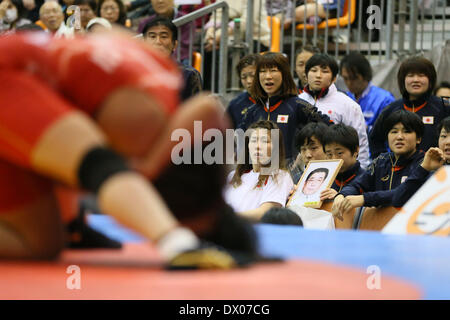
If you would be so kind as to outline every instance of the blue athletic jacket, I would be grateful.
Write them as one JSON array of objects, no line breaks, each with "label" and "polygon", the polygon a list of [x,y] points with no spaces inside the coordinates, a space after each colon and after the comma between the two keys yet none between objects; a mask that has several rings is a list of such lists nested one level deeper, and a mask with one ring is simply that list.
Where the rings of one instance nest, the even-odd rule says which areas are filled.
[{"label": "blue athletic jacket", "polygon": [[238,128],[242,121],[246,112],[247,112],[248,108],[257,102],[253,99],[251,97],[247,91],[245,91],[230,101],[229,105],[226,111],[229,115],[233,123],[233,128]]},{"label": "blue athletic jacket", "polygon": [[357,102],[361,107],[366,123],[368,132],[371,130],[374,123],[379,115],[383,109],[391,103],[395,101],[394,96],[390,92],[376,86],[369,84],[369,85],[357,101],[355,97],[350,91],[347,91],[347,95]]},{"label": "blue athletic jacket", "polygon": [[391,152],[381,154],[373,161],[369,169],[342,189],[340,193],[345,196],[350,195],[364,195],[364,206],[368,207],[387,206],[392,205],[393,196],[396,191],[395,189],[411,175],[415,172],[422,162],[424,155],[423,151],[417,151],[408,158],[401,157],[396,160],[394,154]]}]

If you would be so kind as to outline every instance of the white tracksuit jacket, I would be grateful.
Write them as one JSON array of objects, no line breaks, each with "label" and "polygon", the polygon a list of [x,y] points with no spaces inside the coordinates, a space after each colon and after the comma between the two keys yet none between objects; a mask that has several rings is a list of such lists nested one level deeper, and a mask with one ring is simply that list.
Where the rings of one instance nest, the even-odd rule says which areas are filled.
[{"label": "white tracksuit jacket", "polygon": [[333,83],[329,88],[327,94],[316,101],[313,96],[306,92],[301,93],[299,97],[318,108],[318,110],[330,117],[331,120],[335,123],[341,123],[353,127],[358,132],[359,140],[359,154],[358,159],[365,170],[370,164],[369,147],[365,119],[360,106],[343,92],[339,92]]}]

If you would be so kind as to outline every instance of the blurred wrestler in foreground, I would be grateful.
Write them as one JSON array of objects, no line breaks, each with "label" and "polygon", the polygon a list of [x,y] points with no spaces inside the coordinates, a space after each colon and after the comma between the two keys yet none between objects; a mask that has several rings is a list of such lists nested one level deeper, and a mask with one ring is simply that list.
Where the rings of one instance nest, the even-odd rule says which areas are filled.
[{"label": "blurred wrestler in foreground", "polygon": [[[175,165],[170,162],[172,149],[177,142],[170,141],[172,132],[179,127],[194,133],[194,120],[202,121],[203,132],[212,127],[224,131],[227,125],[223,121],[222,112],[212,98],[199,96],[178,107],[178,94],[180,79],[178,68],[167,59],[136,41],[115,35],[98,35],[70,40],[54,39],[43,33],[26,33],[0,38],[0,258],[49,259],[57,257],[63,246],[63,231],[60,213],[63,208],[58,203],[55,190],[59,185],[95,193],[101,210],[153,242],[169,266],[185,268],[228,268],[241,264],[237,256],[254,256],[256,243],[253,231],[247,223],[239,219],[223,202],[221,192],[225,178],[220,165]],[[205,148],[200,141],[196,147]]]}]

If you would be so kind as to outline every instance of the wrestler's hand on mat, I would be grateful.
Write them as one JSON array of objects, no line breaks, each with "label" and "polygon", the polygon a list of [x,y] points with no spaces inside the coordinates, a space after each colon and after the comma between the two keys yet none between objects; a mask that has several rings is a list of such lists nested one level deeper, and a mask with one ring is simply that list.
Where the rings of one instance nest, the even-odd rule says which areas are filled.
[{"label": "wrestler's hand on mat", "polygon": [[247,253],[243,252],[226,249],[212,243],[203,241],[198,248],[185,251],[175,256],[167,265],[167,269],[172,270],[203,269],[223,269],[223,270],[247,266],[254,262],[267,260],[276,261],[279,259],[267,259]]}]

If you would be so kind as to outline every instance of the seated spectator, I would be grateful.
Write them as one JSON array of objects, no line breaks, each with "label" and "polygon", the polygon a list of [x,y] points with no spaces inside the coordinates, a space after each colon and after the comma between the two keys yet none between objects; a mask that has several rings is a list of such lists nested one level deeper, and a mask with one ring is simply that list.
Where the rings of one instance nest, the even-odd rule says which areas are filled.
[{"label": "seated spectator", "polygon": [[441,121],[438,127],[439,137],[438,148],[434,147],[430,148],[425,154],[422,164],[406,180],[406,181],[397,188],[392,200],[392,205],[395,207],[402,207],[433,174],[438,169],[443,165],[450,165],[450,116]]},{"label": "seated spectator", "polygon": [[424,132],[424,125],[418,114],[403,110],[397,110],[390,115],[384,122],[384,136],[387,141],[389,146],[392,151],[379,155],[372,163],[369,169],[342,189],[336,197],[334,201],[332,210],[334,214],[341,215],[354,208],[364,206],[369,207],[388,206],[392,205],[392,199],[397,187],[416,171],[423,159],[424,153],[417,148],[420,143]]},{"label": "seated spectator", "polygon": [[361,54],[357,52],[352,52],[342,58],[340,65],[340,73],[348,89],[347,95],[349,96],[359,104],[362,110],[366,123],[367,129],[369,132],[378,116],[384,108],[395,100],[394,96],[388,91],[373,85],[370,81],[372,80],[372,69],[369,61]]},{"label": "seated spectator", "polygon": [[66,38],[71,38],[74,36],[74,32],[73,28],[67,27],[64,21],[64,14],[61,6],[55,1],[49,1],[44,3],[41,7],[39,12],[41,21],[47,29],[46,30],[51,33],[57,38],[63,37]]},{"label": "seated spectator", "polygon": [[327,156],[325,155],[323,145],[328,126],[320,122],[312,122],[304,126],[295,137],[295,148],[300,151],[294,163],[289,168],[294,183],[297,184],[310,160],[325,160]]},{"label": "seated spectator", "polygon": [[276,122],[283,134],[287,160],[289,164],[296,155],[298,151],[293,151],[293,143],[296,130],[301,130],[302,127],[310,122],[322,122],[329,124],[331,119],[327,116],[322,114],[314,107],[297,96],[297,89],[291,73],[288,59],[282,53],[274,53],[270,52],[262,56],[257,63],[255,73],[258,79],[253,84],[250,93],[257,103],[250,107],[243,120],[239,128],[246,130],[251,124],[261,119],[267,119]]},{"label": "seated spectator", "polygon": [[85,30],[90,20],[96,17],[97,7],[97,1],[95,0],[75,0],[74,5],[78,6],[80,9],[80,20],[82,29]]},{"label": "seated spectator", "polygon": [[443,81],[437,86],[433,93],[435,96],[443,98],[447,100],[450,100],[450,83],[446,81]]},{"label": "seated spectator", "polygon": [[[295,23],[304,23],[305,19],[307,24],[314,24],[314,21],[320,22],[327,17],[327,9],[328,11],[328,18],[335,18],[342,15],[345,0],[340,0],[340,7],[338,7],[338,0],[305,0],[303,4],[295,8]],[[285,20],[285,27],[289,27],[292,22],[292,18],[288,14],[289,18]]]},{"label": "seated spectator", "polygon": [[[174,3],[174,0],[151,0],[152,5],[154,12],[152,15],[142,20],[139,24],[138,29],[138,33],[143,33],[144,28],[148,22],[158,17],[163,17],[173,20],[180,17],[184,15],[185,13],[178,10]],[[178,53],[174,51],[173,57],[181,62],[186,65],[189,65],[189,54],[190,32],[190,24],[187,24],[180,28],[180,34],[179,36],[180,56],[178,60]]]},{"label": "seated spectator", "polygon": [[369,135],[369,140],[372,158],[374,158],[387,150],[386,143],[383,137],[383,125],[387,117],[393,112],[400,109],[408,110],[417,114],[422,120],[425,125],[425,129],[423,138],[418,148],[426,152],[431,147],[436,147],[438,142],[438,137],[437,126],[443,119],[450,115],[450,107],[447,100],[431,95],[436,83],[436,71],[434,65],[428,60],[422,57],[413,57],[404,61],[401,65],[397,75],[397,79],[402,98],[392,103],[383,110],[378,117]]},{"label": "seated spectator", "polygon": [[319,53],[320,53],[320,50],[316,47],[315,47],[308,45],[304,45],[296,55],[295,70],[296,73],[298,78],[298,85],[299,93],[300,95],[303,91],[304,87],[308,84],[306,75],[305,71],[305,67],[307,62],[314,54]]},{"label": "seated spectator", "polygon": [[8,31],[14,31],[18,27],[31,23],[31,21],[25,18],[28,12],[25,8],[23,4],[22,0],[3,0],[0,4],[0,33]]},{"label": "seated spectator", "polygon": [[88,23],[86,27],[86,32],[90,33],[103,32],[107,30],[111,30],[112,29],[112,25],[109,22],[109,21],[103,18],[96,17],[96,18],[91,19]]},{"label": "seated spectator", "polygon": [[[143,36],[145,41],[162,53],[168,57],[172,56],[178,44],[178,28],[172,23],[170,19],[163,17],[157,17],[149,21],[143,29]],[[194,68],[178,63],[179,66],[183,75],[184,85],[180,94],[182,102],[183,101],[193,96],[202,90],[202,81],[200,73]]]},{"label": "seated spectator", "polygon": [[347,185],[364,173],[357,158],[359,150],[359,142],[358,135],[355,129],[349,126],[342,124],[336,124],[329,127],[326,133],[324,133],[324,139],[323,141],[324,149],[327,159],[342,159],[343,162],[338,174],[332,186],[322,191],[320,201],[334,199],[338,192],[339,192]]},{"label": "seated spectator", "polygon": [[359,154],[358,159],[364,169],[370,164],[368,140],[366,129],[365,120],[360,107],[356,102],[343,93],[338,91],[334,83],[338,73],[338,64],[333,58],[326,54],[316,54],[307,61],[305,68],[308,84],[304,89],[303,93],[299,95],[300,98],[315,106],[320,111],[324,114],[328,115],[334,123],[341,123],[353,127],[358,132],[359,140]]},{"label": "seated spectator", "polygon": [[[245,163],[237,165],[236,170],[231,172],[228,179],[229,183],[225,190],[225,201],[240,215],[254,221],[259,221],[264,214],[270,209],[274,207],[284,207],[289,194],[293,187],[292,179],[286,169],[285,155],[283,139],[282,133],[274,122],[263,120],[252,124],[249,128],[249,135],[246,139],[245,148]],[[278,130],[278,140],[279,152],[273,152],[272,130]],[[275,168],[270,168],[273,164],[275,155],[279,158],[275,160],[279,165]]]},{"label": "seated spectator", "polygon": [[236,71],[240,78],[241,83],[245,90],[245,91],[240,94],[232,100],[231,100],[227,109],[227,112],[230,117],[232,121],[233,128],[237,128],[242,121],[243,117],[247,111],[249,107],[253,105],[256,101],[251,97],[249,92],[253,83],[255,75],[256,68],[256,64],[260,56],[257,54],[251,54],[242,58],[239,62],[236,67]]},{"label": "seated spectator", "polygon": [[97,16],[101,17],[109,21],[112,25],[117,24],[115,25],[120,25],[125,27],[126,23],[126,10],[122,1],[123,0],[99,0],[97,10]]},{"label": "seated spectator", "polygon": [[44,0],[23,0],[24,7],[27,9],[26,19],[27,19],[34,23],[39,19],[39,10],[42,5],[44,2]]}]

